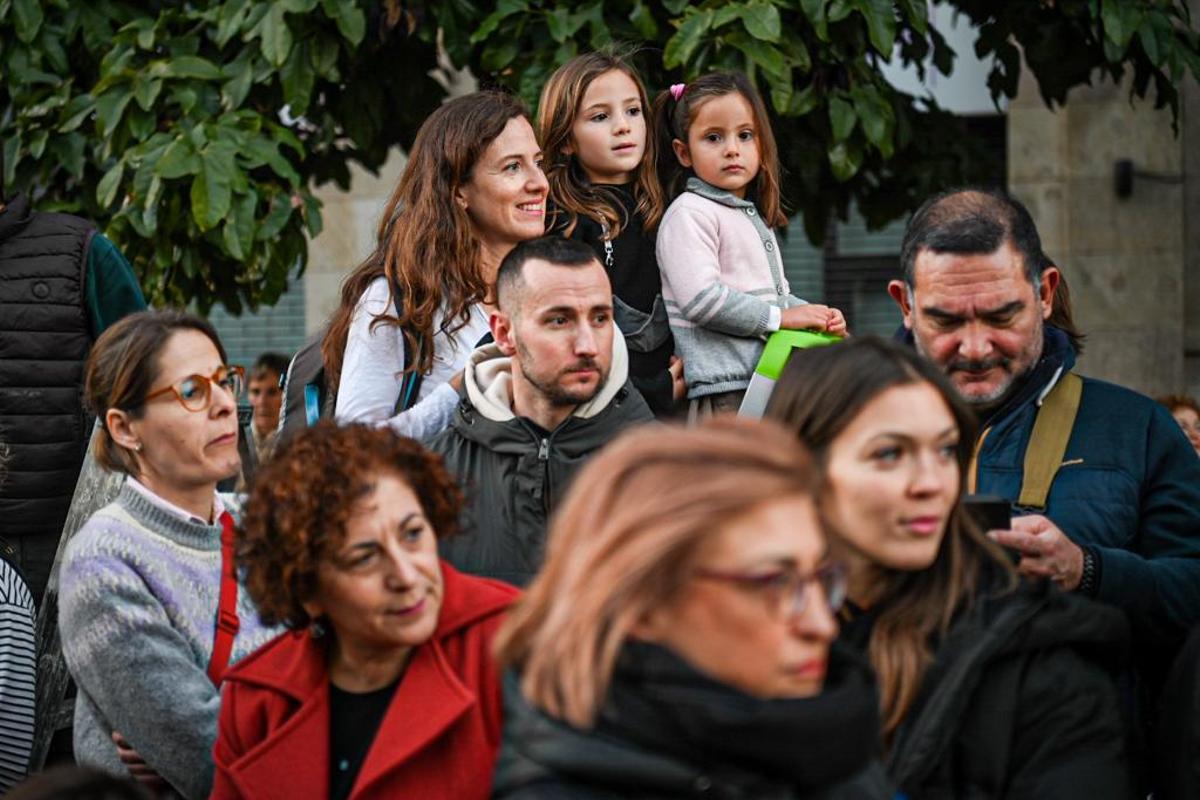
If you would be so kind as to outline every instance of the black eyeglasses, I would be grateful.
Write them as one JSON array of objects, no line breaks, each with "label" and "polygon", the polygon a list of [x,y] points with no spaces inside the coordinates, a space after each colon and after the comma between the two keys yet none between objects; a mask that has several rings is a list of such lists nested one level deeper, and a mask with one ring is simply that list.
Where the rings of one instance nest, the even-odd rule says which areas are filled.
[{"label": "black eyeglasses", "polygon": [[847,579],[844,567],[838,563],[829,563],[818,568],[808,575],[804,575],[795,570],[783,570],[760,574],[750,574],[698,569],[696,576],[703,579],[731,583],[747,591],[762,594],[776,615],[782,617],[800,615],[807,607],[808,594],[807,587],[815,581],[824,593],[829,610],[834,614],[840,609],[846,597]]},{"label": "black eyeglasses", "polygon": [[215,384],[230,392],[235,399],[242,394],[244,386],[244,370],[242,366],[225,365],[220,367],[210,376],[196,374],[190,375],[173,384],[148,394],[143,402],[148,402],[158,397],[172,392],[183,407],[189,411],[200,412],[207,410],[211,404],[212,385]]}]

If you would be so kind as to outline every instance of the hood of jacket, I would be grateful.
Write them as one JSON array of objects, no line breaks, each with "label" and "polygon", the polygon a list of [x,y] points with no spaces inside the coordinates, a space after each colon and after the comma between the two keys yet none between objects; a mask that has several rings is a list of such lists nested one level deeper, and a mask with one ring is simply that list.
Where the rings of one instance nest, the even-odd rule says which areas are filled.
[{"label": "hood of jacket", "polygon": [[820,794],[833,787],[854,783],[858,791],[845,795],[862,798],[892,797],[876,761],[878,733],[877,699],[870,671],[858,656],[838,645],[831,651],[829,676],[823,694],[802,700],[758,700],[703,675],[665,648],[650,644],[629,642],[619,660],[605,705],[594,728],[583,731],[545,714],[523,698],[514,672],[505,676],[505,729],[495,782],[497,795],[545,780],[615,792],[635,792],[638,797],[794,798]]},{"label": "hood of jacket", "polygon": [[1007,658],[1065,647],[1076,649],[1098,663],[1110,665],[1114,671],[1125,665],[1129,656],[1130,629],[1125,615],[1117,609],[1060,590],[1048,581],[1023,581],[1012,591],[997,588],[981,595],[974,605],[960,614],[938,646],[913,712],[897,731],[894,746],[887,756],[888,770],[899,787],[917,783],[921,777],[933,771],[953,746],[958,726],[989,667]]},{"label": "hood of jacket", "polygon": [[[488,419],[499,422],[513,421],[512,359],[501,352],[498,345],[492,343],[477,348],[471,355],[465,367],[464,386],[468,398],[479,413]],[[597,394],[589,401],[577,407],[571,417],[588,419],[596,416],[608,406],[626,382],[629,362],[624,337],[614,329],[612,358],[609,374]]]}]

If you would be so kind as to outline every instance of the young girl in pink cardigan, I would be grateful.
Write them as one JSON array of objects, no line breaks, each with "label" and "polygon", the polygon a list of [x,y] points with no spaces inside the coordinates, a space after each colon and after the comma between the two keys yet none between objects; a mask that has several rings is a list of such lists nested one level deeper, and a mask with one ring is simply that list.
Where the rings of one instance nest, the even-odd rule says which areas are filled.
[{"label": "young girl in pink cardigan", "polygon": [[660,224],[656,247],[664,298],[677,352],[683,360],[690,419],[738,409],[762,350],[766,335],[781,329],[811,329],[844,335],[847,326],[841,311],[791,296],[773,227],[788,224],[781,207],[777,148],[761,98],[745,74],[716,71],[661,93],[654,104],[659,138],[659,174],[672,201]]}]

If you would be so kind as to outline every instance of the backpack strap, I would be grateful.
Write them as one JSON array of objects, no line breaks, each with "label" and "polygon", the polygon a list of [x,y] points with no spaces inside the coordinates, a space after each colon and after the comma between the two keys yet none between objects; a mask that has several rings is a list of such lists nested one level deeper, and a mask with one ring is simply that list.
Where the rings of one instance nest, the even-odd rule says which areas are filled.
[{"label": "backpack strap", "polygon": [[1025,453],[1022,484],[1018,505],[1029,509],[1044,510],[1052,483],[1062,463],[1080,404],[1083,384],[1081,378],[1072,372],[1065,372],[1043,401],[1038,411]]},{"label": "backpack strap", "polygon": [[221,529],[221,581],[213,646],[207,673],[210,679],[215,685],[219,685],[226,670],[231,656],[234,640],[240,627],[240,622],[237,612],[237,582],[233,551],[234,547],[234,521],[232,516],[227,510],[220,515]]}]

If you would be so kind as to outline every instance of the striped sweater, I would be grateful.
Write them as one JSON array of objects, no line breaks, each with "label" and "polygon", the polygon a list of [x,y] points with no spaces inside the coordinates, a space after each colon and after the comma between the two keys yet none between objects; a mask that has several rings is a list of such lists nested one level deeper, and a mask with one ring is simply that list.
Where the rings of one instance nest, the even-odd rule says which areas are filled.
[{"label": "striped sweater", "polygon": [[[59,624],[67,665],[79,688],[73,725],[76,761],[117,774],[125,774],[110,736],[118,730],[148,764],[186,798],[206,798],[211,790],[213,770],[212,754],[221,695],[206,674],[213,642],[220,583],[220,526],[183,520],[126,483],[113,503],[95,513],[67,546],[61,567]],[[230,663],[244,657],[281,631],[263,627],[245,590],[237,593],[240,624]]]},{"label": "striped sweater", "polygon": [[780,327],[780,310],[806,302],[792,296],[784,275],[778,242],[752,202],[744,200],[693,177],[687,182],[687,190],[672,202],[660,224],[655,248],[662,277],[662,292],[678,354],[683,360],[689,399],[745,389],[763,349],[765,336]]},{"label": "striped sweater", "polygon": [[35,699],[35,613],[32,595],[17,570],[4,558],[0,558],[0,795],[5,792],[25,776],[33,738]]}]

